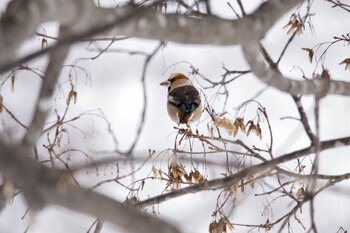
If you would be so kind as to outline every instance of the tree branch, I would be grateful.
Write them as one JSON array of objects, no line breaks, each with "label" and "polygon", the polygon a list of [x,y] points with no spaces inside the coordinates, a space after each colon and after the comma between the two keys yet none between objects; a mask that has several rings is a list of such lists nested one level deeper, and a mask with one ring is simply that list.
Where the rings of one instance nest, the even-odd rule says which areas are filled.
[{"label": "tree branch", "polygon": [[[258,173],[263,172],[269,169],[272,169],[279,164],[310,154],[315,153],[316,147],[313,145],[309,146],[309,147],[289,153],[259,164],[251,166],[240,171],[230,176],[222,178],[214,179],[210,181],[197,184],[181,189],[175,190],[169,193],[164,194],[153,197],[138,203],[137,206],[141,207],[145,207],[163,202],[168,200],[174,198],[190,193],[194,193],[205,190],[215,190],[229,187],[234,184],[238,182],[243,178],[250,177],[254,174]],[[320,142],[320,152],[324,150],[330,149],[335,147],[339,147],[346,146],[350,145],[350,137],[345,137],[332,140],[324,141]]]},{"label": "tree branch", "polygon": [[147,233],[161,232],[166,233],[181,233],[174,227],[162,220],[145,214],[136,209],[132,206],[128,206],[90,190],[84,189],[70,183],[69,174],[59,170],[53,170],[43,166],[28,156],[27,150],[15,145],[6,145],[0,142],[0,170],[5,177],[15,184],[23,193],[30,207],[35,210],[39,209],[48,204],[58,205],[80,212],[97,217],[100,221],[108,221],[120,227],[124,228],[127,232],[136,233],[142,232]]},{"label": "tree branch", "polygon": [[327,70],[323,70],[322,74],[317,77],[318,78],[302,81],[289,79],[285,77],[280,73],[274,69],[267,66],[263,58],[261,50],[259,44],[259,40],[254,43],[243,43],[243,51],[247,61],[251,67],[251,69],[257,78],[263,82],[280,90],[284,92],[287,92],[295,96],[298,95],[304,95],[313,94],[318,98],[322,97],[327,94],[350,95],[350,82],[331,80],[329,74]]},{"label": "tree branch", "polygon": [[[69,51],[70,46],[67,45],[59,49],[52,50],[50,53],[50,60],[48,64],[42,84],[38,100],[36,104],[36,108],[33,116],[32,121],[28,127],[28,129],[22,140],[22,143],[27,146],[34,146],[39,137],[42,135],[42,131],[47,115],[51,109],[52,105],[52,97],[61,69],[61,67]],[[63,29],[61,27],[61,33],[65,33]]]},{"label": "tree branch", "polygon": [[[116,36],[124,35],[164,41],[171,41],[180,43],[191,44],[232,45],[243,43],[241,41],[255,41],[261,38],[270,27],[284,14],[293,7],[303,1],[301,0],[271,0],[262,4],[253,14],[237,20],[227,20],[212,16],[206,16],[200,19],[176,14],[162,14],[150,8],[135,8],[130,6],[114,8],[100,8],[93,5],[91,1],[86,0],[72,1],[52,1],[52,5],[43,0],[34,0],[28,1],[14,0],[10,5],[1,21],[2,31],[0,34],[0,70],[3,70],[6,66],[8,70],[10,65],[3,63],[12,58],[18,47],[30,36],[34,35],[36,27],[42,23],[50,21],[55,21],[64,25],[70,25],[74,30],[74,35],[70,41],[76,41],[98,33]],[[119,22],[122,18],[128,23],[119,24]],[[43,55],[39,51],[36,56]],[[83,34],[83,37],[78,35]]]}]

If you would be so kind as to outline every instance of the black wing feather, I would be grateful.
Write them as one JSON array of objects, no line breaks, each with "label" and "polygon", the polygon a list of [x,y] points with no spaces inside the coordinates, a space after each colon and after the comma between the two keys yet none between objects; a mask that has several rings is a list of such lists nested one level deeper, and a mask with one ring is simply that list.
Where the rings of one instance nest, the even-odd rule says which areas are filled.
[{"label": "black wing feather", "polygon": [[183,113],[188,114],[192,113],[193,112],[197,109],[201,102],[199,92],[194,86],[188,85],[185,86],[181,86],[176,88],[169,92],[169,103],[174,106],[178,107]]}]

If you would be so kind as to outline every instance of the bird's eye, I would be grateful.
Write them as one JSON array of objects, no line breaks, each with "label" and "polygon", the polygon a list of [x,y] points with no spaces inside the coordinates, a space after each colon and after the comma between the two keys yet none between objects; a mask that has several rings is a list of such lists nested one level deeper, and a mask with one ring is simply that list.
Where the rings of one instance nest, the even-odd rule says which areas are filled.
[{"label": "bird's eye", "polygon": [[177,78],[172,78],[167,80],[170,81],[172,84],[176,79]]}]

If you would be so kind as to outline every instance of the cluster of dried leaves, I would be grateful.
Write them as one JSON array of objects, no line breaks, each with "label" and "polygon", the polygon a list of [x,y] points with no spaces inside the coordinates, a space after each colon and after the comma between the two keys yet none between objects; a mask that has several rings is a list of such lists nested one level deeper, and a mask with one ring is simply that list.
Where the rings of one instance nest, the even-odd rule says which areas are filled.
[{"label": "cluster of dried leaves", "polygon": [[[348,47],[350,44],[350,35],[349,33],[339,36],[335,36],[333,37],[334,41],[326,43],[322,43],[317,45],[313,48],[305,48],[307,47],[302,48],[302,50],[307,52],[308,54],[309,62],[312,63],[315,55],[316,50],[320,48],[323,44],[329,44],[325,50],[327,50],[334,44],[338,42],[344,42]],[[288,28],[287,35],[288,35],[294,32],[297,34],[295,35],[301,35],[303,32],[304,25],[303,21],[300,16],[296,15],[298,14],[293,13],[290,18],[288,22],[283,28],[283,29]],[[345,65],[345,70],[350,70],[350,57],[346,58],[339,63],[339,65]],[[321,54],[321,58],[325,53],[325,51]]]},{"label": "cluster of dried leaves", "polygon": [[230,222],[226,216],[223,217],[218,220],[220,221],[216,221],[216,220],[211,223],[210,222],[209,229],[209,233],[226,233],[228,229],[232,231],[234,230],[234,226]]},{"label": "cluster of dried leaves", "polygon": [[248,136],[252,133],[253,133],[261,139],[262,137],[262,131],[259,122],[254,123],[254,121],[250,120],[246,123],[244,123],[244,118],[239,117],[234,120],[229,119],[225,117],[214,116],[213,119],[214,124],[218,127],[221,128],[225,129],[230,136],[233,134],[233,136],[237,136],[238,133],[240,129],[240,131]]},{"label": "cluster of dried leaves", "polygon": [[207,179],[196,169],[193,170],[188,173],[185,169],[185,167],[180,163],[170,163],[168,167],[168,181],[167,185],[175,188],[179,188],[182,186],[180,185],[184,183],[184,179],[187,183],[199,183],[207,181]]},{"label": "cluster of dried leaves", "polygon": [[290,18],[288,22],[283,28],[288,28],[289,26],[289,31],[288,29],[287,34],[289,34],[295,31],[296,31],[297,35],[301,35],[303,32],[303,25],[302,21],[298,15],[294,13],[293,13]]}]

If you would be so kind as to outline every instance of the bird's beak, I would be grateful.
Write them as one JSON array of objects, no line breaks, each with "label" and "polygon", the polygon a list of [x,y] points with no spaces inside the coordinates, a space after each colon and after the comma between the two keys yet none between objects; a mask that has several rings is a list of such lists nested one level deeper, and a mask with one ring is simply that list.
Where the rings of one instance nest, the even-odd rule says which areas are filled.
[{"label": "bird's beak", "polygon": [[169,87],[171,85],[170,81],[163,81],[165,82],[161,82],[160,85],[163,86]]}]

